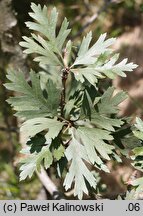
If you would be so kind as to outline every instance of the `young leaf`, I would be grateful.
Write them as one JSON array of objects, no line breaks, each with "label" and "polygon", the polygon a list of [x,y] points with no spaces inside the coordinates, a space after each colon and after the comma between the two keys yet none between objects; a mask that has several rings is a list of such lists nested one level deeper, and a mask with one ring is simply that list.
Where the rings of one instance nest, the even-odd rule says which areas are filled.
[{"label": "young leaf", "polygon": [[57,114],[57,110],[59,106],[60,102],[60,99],[61,89],[56,88],[55,84],[52,82],[54,81],[48,80],[45,87],[45,91],[46,91],[48,96],[47,100],[48,104],[48,108],[53,115],[53,116]]},{"label": "young leaf", "polygon": [[121,119],[117,119],[109,118],[105,116],[100,115],[98,112],[93,112],[92,115],[91,119],[92,117],[91,123],[101,128],[105,129],[109,131],[115,131],[115,128],[113,127],[120,127],[123,123],[123,122]]},{"label": "young leaf", "polygon": [[[133,153],[131,157],[132,161],[133,159],[132,165],[137,169],[141,171],[143,171],[143,162],[142,164],[143,158],[143,148],[142,144],[143,138],[143,121],[139,118],[137,116],[136,121],[135,127],[139,130],[133,130],[133,133],[139,140],[140,138],[138,146],[136,142],[136,147],[132,149],[132,153]],[[143,181],[142,182],[143,184]],[[140,189],[140,186],[139,187]]]},{"label": "young leaf", "polygon": [[82,83],[86,81],[84,80],[88,80],[89,83],[95,86],[96,82],[97,84],[97,79],[99,79],[103,78],[108,77],[111,79],[113,79],[118,75],[122,77],[126,77],[126,74],[123,72],[129,71],[133,71],[133,69],[137,68],[138,65],[131,63],[127,63],[127,59],[125,59],[119,63],[118,64],[114,64],[116,58],[117,61],[117,55],[116,55],[112,57],[107,63],[103,62],[103,65],[93,64],[87,67],[81,68],[80,67],[75,69],[73,68],[70,70],[72,71],[74,75],[76,80],[81,82]]},{"label": "young leaf", "polygon": [[34,172],[35,171],[40,170],[40,167],[43,160],[44,160],[44,167],[47,169],[52,164],[53,160],[52,154],[47,146],[42,148],[41,152],[37,153],[30,154],[30,151],[29,154],[27,158],[22,160],[22,161],[20,162],[24,164],[20,167],[21,172],[20,175],[20,181],[26,179],[29,175],[29,178],[31,178]]},{"label": "young leaf", "polygon": [[99,114],[104,115],[113,114],[117,114],[118,110],[118,106],[121,102],[127,98],[127,96],[125,92],[121,91],[114,96],[113,97],[114,87],[109,87],[102,96],[101,98],[101,102],[97,104],[98,108]]},{"label": "young leaf", "polygon": [[46,6],[42,7],[33,3],[32,2],[31,6],[32,12],[28,14],[37,22],[26,22],[27,27],[31,30],[37,31],[39,33],[37,34],[42,34],[42,36],[33,34],[31,34],[32,38],[24,37],[22,38],[26,41],[19,43],[22,47],[26,48],[25,52],[29,54],[32,53],[36,53],[40,55],[34,59],[37,61],[43,64],[58,65],[62,65],[62,61],[60,61],[56,55],[57,54],[61,59],[62,57],[62,49],[66,39],[70,32],[70,29],[68,29],[68,23],[66,18],[65,18],[57,35],[56,34],[56,29],[58,17],[58,14],[56,8],[53,8],[49,17],[48,16],[47,12],[48,10]]},{"label": "young leaf", "polygon": [[143,132],[143,121],[139,118],[137,116],[136,120],[136,124],[135,125],[138,130],[142,132]]},{"label": "young leaf", "polygon": [[123,72],[129,72],[134,71],[132,70],[138,67],[138,65],[131,63],[127,63],[128,59],[125,59],[120,62],[116,64],[115,64],[119,57],[118,53],[117,55],[116,53],[106,64],[104,61],[103,65],[99,66],[96,66],[95,64],[94,70],[101,74],[105,75],[105,76],[110,78],[113,79],[118,75],[122,77],[126,77],[126,74]]},{"label": "young leaf", "polygon": [[[106,35],[106,34],[101,35],[96,43],[90,48],[89,47],[92,38],[91,33],[88,33],[86,37],[84,37],[80,47],[79,51],[75,60],[75,61],[71,67],[71,71],[72,71],[74,75],[76,80],[81,82],[82,83],[88,80],[89,83],[95,86],[96,82],[97,84],[97,79],[108,77],[112,79],[117,75],[124,77],[126,76],[125,71],[132,71],[138,66],[135,64],[131,63],[127,63],[128,59],[124,59],[124,60],[117,64],[115,64],[119,57],[119,56],[120,55],[116,54],[114,56],[109,59],[110,56],[112,52],[110,52],[109,46],[113,44],[116,40],[113,38],[106,40],[105,41]],[[78,65],[84,65],[84,67],[83,67],[78,66]],[[77,66],[77,68],[74,68],[74,66]]]},{"label": "young leaf", "polygon": [[[42,64],[45,64],[57,66],[62,66],[62,64],[61,62],[54,53],[52,49],[46,44],[42,44],[45,43],[46,43],[44,39],[41,38],[43,37],[37,36],[34,34],[30,35],[33,37],[29,38],[25,36],[22,38],[26,41],[20,42],[20,45],[25,48],[24,53],[29,54],[35,53],[40,55],[39,56],[34,58],[34,61],[38,62]],[[36,41],[40,42],[41,45],[39,45]]]},{"label": "young leaf", "polygon": [[53,156],[57,161],[61,159],[64,155],[65,149],[63,145],[61,145],[56,149],[54,149],[53,154]]},{"label": "young leaf", "polygon": [[139,118],[137,116],[136,121],[135,127],[139,130],[134,130],[133,133],[137,138],[143,140],[143,121]]},{"label": "young leaf", "polygon": [[58,136],[59,132],[61,131],[64,124],[64,123],[61,122],[56,120],[57,119],[43,118],[32,118],[34,119],[30,119],[25,122],[24,123],[21,128],[21,131],[28,137],[33,137],[37,134],[45,130],[48,130],[48,132],[46,132],[45,136],[47,143],[51,143],[51,140]]},{"label": "young leaf", "polygon": [[[23,94],[24,95],[12,97],[7,100],[14,108],[17,112],[16,115],[23,118],[27,119],[31,119],[37,117],[51,116],[56,115],[59,104],[59,98],[58,98],[60,93],[59,91],[50,80],[49,83],[48,81],[46,90],[48,95],[48,99],[46,100],[43,95],[43,92],[41,88],[39,77],[35,72],[31,71],[30,73],[30,77],[32,85],[30,86],[26,81],[24,76],[22,72],[19,72],[9,71],[7,77],[11,82],[6,84],[5,83],[5,87],[10,90],[16,91]],[[52,99],[56,99],[55,101]]]},{"label": "young leaf", "polygon": [[138,178],[132,181],[131,184],[132,185],[135,187],[136,187],[135,192],[136,192],[136,196],[137,198],[135,199],[139,199],[142,200],[143,194],[143,177],[139,177],[141,178]]},{"label": "young leaf", "polygon": [[[109,141],[113,139],[109,132],[107,132],[107,131],[95,128],[79,127],[77,130],[77,137],[78,135],[80,139],[85,148],[90,161],[93,164],[97,164],[102,170],[102,165],[105,172],[105,167],[106,167],[106,171],[108,171],[107,167],[104,164],[100,157],[102,157],[103,159],[110,160],[109,154],[110,155],[111,155],[114,148],[113,146],[108,144],[103,141],[105,140],[109,140]],[[98,153],[101,155],[99,158]]]},{"label": "young leaf", "polygon": [[95,104],[94,108],[92,108],[91,119],[91,123],[94,125],[107,130],[110,131],[115,131],[115,128],[113,127],[120,127],[123,123],[123,121],[121,119],[113,118],[110,117],[111,114],[117,114],[118,112],[118,105],[123,101],[126,99],[126,93],[124,92],[120,92],[113,96],[114,88],[115,87],[110,87],[112,88],[108,88],[106,91],[98,101],[99,102]]},{"label": "young leaf", "polygon": [[105,40],[106,36],[106,34],[102,34],[94,45],[90,48],[89,47],[92,38],[92,34],[93,33],[89,32],[86,37],[84,37],[82,42],[76,59],[72,66],[72,67],[78,65],[87,65],[94,64],[96,62],[97,58],[98,57],[109,49],[108,47],[112,45],[115,41],[115,40],[116,39],[112,38]]},{"label": "young leaf", "polygon": [[104,76],[102,75],[91,66],[92,67],[78,68],[70,70],[73,72],[73,73],[76,80],[82,83],[86,82],[84,81],[86,80],[94,86],[95,86],[96,82],[97,84],[98,78],[104,78]]},{"label": "young leaf", "polygon": [[71,40],[69,40],[66,45],[64,52],[64,63],[66,66],[67,68],[68,66],[70,61],[72,48],[72,44]]},{"label": "young leaf", "polygon": [[141,146],[142,147],[137,147],[132,150],[134,154],[136,157],[139,156],[143,156],[143,147]]},{"label": "young leaf", "polygon": [[86,162],[90,163],[88,158],[87,155],[86,151],[84,147],[80,142],[80,141],[76,139],[74,130],[73,127],[71,130],[71,134],[72,138],[70,142],[68,147],[65,152],[65,155],[68,161],[72,161],[71,162],[68,173],[67,174],[64,181],[64,185],[66,190],[67,190],[71,187],[73,180],[74,182],[74,193],[75,197],[77,195],[79,199],[82,199],[83,193],[84,193],[88,194],[87,185],[86,187],[85,179],[89,182],[90,186],[95,188],[96,186],[96,179],[95,179],[93,174],[89,171],[83,160],[88,161]]},{"label": "young leaf", "polygon": [[[136,121],[135,127],[139,130],[133,130],[133,134],[136,135],[134,136],[141,140],[143,141],[143,121],[139,118],[137,116]],[[132,150],[134,154],[135,157],[142,156],[143,156],[143,148],[141,143],[141,146],[136,147]]]}]

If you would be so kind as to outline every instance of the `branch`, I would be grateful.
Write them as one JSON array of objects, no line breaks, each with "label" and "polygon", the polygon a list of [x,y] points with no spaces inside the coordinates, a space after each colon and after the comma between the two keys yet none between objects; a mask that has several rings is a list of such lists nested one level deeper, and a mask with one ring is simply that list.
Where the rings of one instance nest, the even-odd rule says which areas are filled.
[{"label": "branch", "polygon": [[66,68],[62,70],[62,86],[61,99],[60,103],[61,111],[61,117],[64,118],[64,108],[65,104],[66,92],[66,82],[68,77],[69,71],[71,69],[68,68]]},{"label": "branch", "polygon": [[10,127],[8,128],[1,126],[0,127],[0,131],[9,132],[13,132],[18,133],[18,128],[14,127]]},{"label": "branch", "polygon": [[107,10],[109,6],[112,2],[111,0],[105,0],[104,3],[104,5],[99,9],[97,13],[91,16],[88,21],[77,33],[78,34],[76,34],[72,37],[70,38],[73,40],[81,35],[84,30],[96,20],[101,13]]},{"label": "branch", "polygon": [[56,186],[51,180],[48,176],[46,172],[42,166],[40,174],[38,171],[37,174],[41,182],[45,188],[50,194],[54,200],[56,200],[63,199],[63,195],[59,192]]},{"label": "branch", "polygon": [[83,18],[87,16],[87,10],[88,12],[91,11],[91,5],[89,4],[89,0],[84,0],[83,3],[85,10],[85,12],[78,15],[74,20],[70,22],[71,28],[72,28],[75,23],[81,21],[79,20],[85,19]]}]

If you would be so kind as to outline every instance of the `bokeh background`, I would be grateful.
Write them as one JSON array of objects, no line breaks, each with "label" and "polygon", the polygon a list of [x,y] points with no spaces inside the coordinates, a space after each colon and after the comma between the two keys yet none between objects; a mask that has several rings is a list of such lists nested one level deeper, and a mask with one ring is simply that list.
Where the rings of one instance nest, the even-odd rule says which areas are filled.
[{"label": "bokeh background", "polygon": [[[117,40],[114,46],[115,51],[119,51],[121,54],[121,59],[126,57],[130,60],[139,65],[139,66],[134,72],[127,74],[127,78],[121,78],[117,77],[112,83],[108,80],[102,85],[114,85],[118,90],[123,89],[127,91],[130,98],[120,105],[120,116],[130,116],[133,122],[136,116],[142,117],[143,111],[143,0],[57,0],[0,0],[0,199],[49,199],[51,198],[36,175],[29,180],[23,182],[19,182],[19,177],[18,162],[21,156],[19,153],[22,143],[22,137],[19,131],[19,127],[20,121],[13,116],[13,111],[6,101],[7,98],[14,93],[8,92],[3,85],[6,81],[6,72],[8,68],[12,67],[16,70],[20,69],[28,77],[28,72],[31,67],[38,71],[38,65],[32,62],[32,57],[27,56],[22,53],[22,49],[19,45],[19,43],[22,39],[22,35],[29,35],[29,31],[26,29],[25,22],[30,19],[29,14],[31,1],[42,5],[46,4],[49,10],[54,6],[56,6],[59,12],[59,24],[63,17],[66,16],[70,22],[70,25],[72,29],[71,38],[78,45],[80,40],[84,34],[91,30],[93,31],[93,42],[99,37],[101,33],[107,32],[109,37],[117,37]],[[130,166],[128,161],[124,159],[121,165],[111,162],[108,165],[112,171],[110,174],[100,173],[101,177],[97,175],[100,192],[106,196],[111,197],[124,192],[126,189],[126,182],[134,169]],[[62,193],[64,188],[61,188],[61,182],[57,180],[53,170],[50,170],[50,176]],[[72,196],[72,191],[66,194],[71,198]]]}]

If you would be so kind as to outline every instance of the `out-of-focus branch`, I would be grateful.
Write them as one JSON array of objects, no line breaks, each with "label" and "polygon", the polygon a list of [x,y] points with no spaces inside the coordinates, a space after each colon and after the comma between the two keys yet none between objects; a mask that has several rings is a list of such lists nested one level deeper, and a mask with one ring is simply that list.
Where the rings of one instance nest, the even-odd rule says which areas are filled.
[{"label": "out-of-focus branch", "polygon": [[[6,131],[6,138],[9,143],[9,150],[11,153],[11,157],[13,156],[14,152],[14,147],[13,140],[10,128],[11,126],[10,121],[9,123],[10,112],[9,114],[9,109],[8,109],[6,101],[8,97],[8,94],[4,86],[3,87],[3,83],[7,82],[6,81],[6,78],[4,69],[0,67],[0,74],[1,72],[0,79],[0,85],[1,83],[0,92],[0,99],[2,102],[1,108],[0,110],[2,114],[3,121],[3,125],[6,127],[2,127],[0,126],[1,131]],[[3,63],[3,67],[6,67],[6,63],[4,59],[2,62]],[[1,58],[6,56],[2,54],[0,58]]]},{"label": "out-of-focus branch", "polygon": [[87,16],[87,11],[90,12],[91,10],[90,3],[89,5],[89,0],[84,0],[83,3],[85,10],[85,12],[84,13],[80,13],[74,20],[70,22],[71,27],[71,29],[73,25],[83,19],[85,19],[83,18]]},{"label": "out-of-focus branch", "polygon": [[63,199],[63,195],[59,192],[56,186],[48,176],[47,172],[45,171],[43,167],[42,166],[40,174],[38,171],[37,174],[41,182],[45,188],[47,190],[54,200],[58,200]]},{"label": "out-of-focus branch", "polygon": [[7,128],[2,126],[0,126],[0,131],[9,132],[13,132],[18,133],[19,132],[18,128],[14,127],[11,127]]},{"label": "out-of-focus branch", "polygon": [[107,10],[109,6],[112,2],[111,0],[104,0],[104,2],[103,6],[99,9],[97,13],[91,16],[86,24],[78,31],[76,35],[74,35],[71,39],[73,40],[81,35],[83,31],[95,21],[101,13],[106,11]]}]

